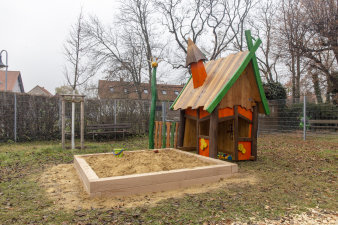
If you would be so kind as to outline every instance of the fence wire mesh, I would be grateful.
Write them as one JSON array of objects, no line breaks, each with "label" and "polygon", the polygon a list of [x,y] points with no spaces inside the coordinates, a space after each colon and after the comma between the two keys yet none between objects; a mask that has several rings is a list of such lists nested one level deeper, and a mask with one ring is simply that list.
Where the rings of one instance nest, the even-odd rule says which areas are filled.
[{"label": "fence wire mesh", "polygon": [[[0,92],[0,142],[13,141],[48,140],[61,139],[61,99],[57,96],[52,97],[38,96],[8,92]],[[305,105],[306,109],[305,124],[304,121],[304,98],[299,99],[283,100],[277,100],[269,101],[269,105],[271,113],[270,116],[260,115],[259,122],[259,134],[274,133],[292,133],[303,137],[304,125],[307,135],[336,135],[338,131],[338,105],[318,103],[311,99],[307,99]],[[85,125],[102,124],[131,123],[132,127],[131,134],[147,134],[148,130],[150,106],[150,101],[144,100],[110,99],[85,99]],[[157,102],[156,113],[156,121],[179,121],[179,112],[170,110],[169,108],[172,102]],[[71,103],[67,101],[65,110],[66,124],[66,133],[69,133],[71,128]],[[80,104],[76,102],[75,127],[75,132],[78,137],[80,126]]]}]

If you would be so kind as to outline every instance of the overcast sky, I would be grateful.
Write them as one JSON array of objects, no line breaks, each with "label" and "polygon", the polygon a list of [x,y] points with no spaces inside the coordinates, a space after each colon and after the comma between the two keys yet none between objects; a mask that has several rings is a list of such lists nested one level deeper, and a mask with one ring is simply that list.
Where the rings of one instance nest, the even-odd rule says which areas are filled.
[{"label": "overcast sky", "polygon": [[63,52],[63,44],[66,39],[72,24],[74,24],[82,6],[85,15],[90,14],[94,14],[100,18],[104,23],[108,23],[113,20],[117,5],[116,1],[112,0],[60,0],[56,1],[46,0],[0,0],[0,19],[1,23],[0,34],[0,51],[4,49],[8,51],[8,62],[9,66],[8,70],[17,70],[21,71],[25,92],[27,92],[37,85],[43,86],[53,94],[56,87],[65,84],[65,79],[62,72],[65,62]]}]

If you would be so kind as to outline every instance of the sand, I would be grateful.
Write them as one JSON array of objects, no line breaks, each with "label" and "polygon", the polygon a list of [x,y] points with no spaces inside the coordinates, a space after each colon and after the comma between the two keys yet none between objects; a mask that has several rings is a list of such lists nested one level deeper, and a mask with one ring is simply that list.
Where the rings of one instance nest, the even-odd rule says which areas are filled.
[{"label": "sand", "polygon": [[41,175],[39,181],[40,185],[46,193],[47,197],[53,200],[56,208],[74,210],[72,209],[111,208],[128,208],[140,206],[154,206],[158,202],[170,198],[181,198],[188,194],[194,194],[213,191],[214,190],[221,189],[226,190],[228,185],[234,184],[247,185],[254,184],[258,182],[254,175],[250,174],[238,174],[215,183],[204,185],[199,185],[188,188],[171,191],[153,193],[123,197],[90,198],[83,188],[81,181],[79,179],[73,164],[60,164],[49,168]]},{"label": "sand", "polygon": [[117,157],[111,154],[102,154],[94,156],[85,156],[83,157],[95,172],[98,176],[100,178],[116,176],[145,173],[171,170],[178,169],[190,168],[213,165],[213,163],[203,161],[196,157],[190,157],[185,154],[170,150],[161,150],[157,153],[154,153],[154,151],[146,151],[128,152],[123,155],[123,157]]}]

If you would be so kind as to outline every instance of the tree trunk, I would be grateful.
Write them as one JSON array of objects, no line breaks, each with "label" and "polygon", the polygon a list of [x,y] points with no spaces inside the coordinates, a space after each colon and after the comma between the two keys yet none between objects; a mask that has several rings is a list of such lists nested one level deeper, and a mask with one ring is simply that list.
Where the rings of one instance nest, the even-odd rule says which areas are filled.
[{"label": "tree trunk", "polygon": [[316,98],[318,103],[322,103],[323,101],[321,96],[321,92],[319,84],[319,80],[318,73],[311,73],[312,80],[313,84],[314,91],[315,91]]}]

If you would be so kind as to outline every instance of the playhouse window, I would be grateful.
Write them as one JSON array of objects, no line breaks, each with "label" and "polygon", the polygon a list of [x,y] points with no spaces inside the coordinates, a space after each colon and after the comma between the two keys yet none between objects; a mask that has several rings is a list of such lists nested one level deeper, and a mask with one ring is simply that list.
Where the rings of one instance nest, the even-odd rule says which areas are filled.
[{"label": "playhouse window", "polygon": [[126,87],[124,90],[124,93],[128,93],[128,89]]},{"label": "playhouse window", "polygon": [[162,94],[165,95],[167,94],[167,91],[163,90],[162,89]]},{"label": "playhouse window", "polygon": [[239,118],[238,121],[238,125],[239,137],[243,137],[247,138],[251,137],[251,127],[249,122],[241,118]]},{"label": "playhouse window", "polygon": [[114,92],[114,87],[111,87],[109,88],[110,92]]},{"label": "playhouse window", "polygon": [[199,135],[208,136],[209,136],[209,130],[210,124],[210,120],[206,120],[199,123]]},{"label": "playhouse window", "polygon": [[144,93],[147,94],[148,94],[148,90],[146,89],[144,89]]},{"label": "playhouse window", "polygon": [[174,91],[174,92],[177,96],[179,93],[178,91]]},{"label": "playhouse window", "polygon": [[227,153],[229,154],[233,154],[234,152],[234,120],[226,120],[228,121],[224,121],[218,124],[218,130],[217,147],[219,152]]}]

